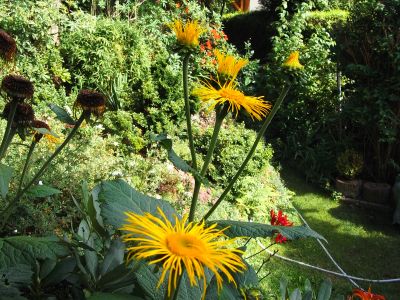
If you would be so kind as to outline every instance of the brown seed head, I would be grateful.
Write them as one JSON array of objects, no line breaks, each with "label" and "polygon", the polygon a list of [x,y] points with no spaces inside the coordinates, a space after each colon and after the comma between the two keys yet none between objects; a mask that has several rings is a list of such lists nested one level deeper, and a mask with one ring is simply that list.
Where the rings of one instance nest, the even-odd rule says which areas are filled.
[{"label": "brown seed head", "polygon": [[14,39],[6,32],[4,30],[0,29],[0,54],[8,61],[12,60],[15,56],[16,52],[16,43]]},{"label": "brown seed head", "polygon": [[34,92],[34,88],[32,82],[22,76],[18,75],[15,75],[11,74],[3,78],[1,86],[1,89],[5,91],[10,98],[15,98],[19,100],[22,100],[26,98],[30,98],[32,97]]},{"label": "brown seed head", "polygon": [[83,111],[87,111],[94,114],[98,117],[102,115],[105,110],[105,97],[102,93],[92,90],[81,90],[78,95],[74,105],[74,108],[80,107]]},{"label": "brown seed head", "polygon": [[[13,126],[18,127],[20,126],[25,127],[31,124],[35,119],[35,117],[33,109],[29,104],[22,103],[18,103],[13,121]],[[3,111],[2,116],[4,119],[8,119],[8,115],[9,115],[12,103],[7,103]]]}]

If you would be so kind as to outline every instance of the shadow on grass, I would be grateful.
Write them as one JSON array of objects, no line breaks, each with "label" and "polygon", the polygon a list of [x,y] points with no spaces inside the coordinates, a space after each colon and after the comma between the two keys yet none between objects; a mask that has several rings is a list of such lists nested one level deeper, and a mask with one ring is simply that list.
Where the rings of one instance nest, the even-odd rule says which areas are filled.
[{"label": "shadow on grass", "polygon": [[[400,278],[400,235],[397,228],[391,225],[391,218],[389,214],[361,208],[354,205],[341,204],[330,199],[329,195],[323,192],[318,188],[307,183],[297,174],[286,169],[281,174],[288,188],[296,193],[293,199],[293,204],[309,223],[310,227],[324,236],[328,241],[327,247],[333,256],[345,271],[351,275],[372,279]],[[334,271],[338,271],[314,239],[305,239],[286,244],[278,247],[283,255]],[[347,280],[334,277],[318,271],[308,270],[301,266],[284,263],[275,259],[273,264],[278,273],[288,274],[291,279],[295,281],[306,276],[313,278],[317,281],[327,277],[331,278],[337,292],[345,294],[350,292],[351,287]],[[400,283],[393,283],[389,284],[372,284],[372,289],[377,293],[385,295],[388,300],[400,299]],[[361,282],[360,284],[364,289],[369,287],[369,282]]]}]

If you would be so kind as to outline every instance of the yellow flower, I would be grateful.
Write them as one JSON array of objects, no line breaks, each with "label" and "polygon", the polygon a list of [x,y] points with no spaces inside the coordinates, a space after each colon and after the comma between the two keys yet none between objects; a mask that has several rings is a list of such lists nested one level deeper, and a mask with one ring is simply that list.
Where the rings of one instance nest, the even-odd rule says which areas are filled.
[{"label": "yellow flower", "polygon": [[202,102],[211,102],[210,109],[214,109],[216,105],[222,105],[227,102],[229,103],[229,110],[238,115],[239,110],[242,108],[248,112],[252,119],[260,120],[265,117],[269,110],[271,105],[263,100],[263,96],[257,97],[247,96],[237,89],[233,79],[223,85],[218,81],[216,81],[218,88],[215,88],[211,82],[203,82],[203,85],[193,90],[193,95],[198,96]]},{"label": "yellow flower", "polygon": [[187,215],[181,220],[175,217],[175,225],[172,225],[160,208],[157,208],[160,218],[147,213],[144,215],[140,215],[130,212],[124,212],[127,216],[126,223],[121,229],[127,232],[123,237],[124,242],[134,242],[133,246],[127,248],[128,252],[128,262],[134,258],[139,259],[146,259],[150,260],[149,264],[161,263],[163,268],[161,276],[158,283],[158,288],[168,273],[168,294],[170,297],[172,290],[176,289],[178,277],[186,270],[189,279],[192,286],[198,284],[196,278],[203,279],[203,300],[205,296],[206,278],[204,270],[205,266],[215,274],[219,290],[222,286],[222,277],[219,272],[223,273],[229,281],[235,283],[231,273],[241,271],[246,268],[239,255],[243,253],[240,249],[229,249],[225,247],[232,244],[235,240],[223,240],[224,235],[222,230],[215,229],[216,223],[207,228],[204,223],[200,223],[196,224],[191,222],[186,225]]},{"label": "yellow flower", "polygon": [[295,69],[300,69],[304,68],[304,66],[300,64],[299,59],[299,51],[295,51],[290,54],[288,59],[283,63],[283,66]]},{"label": "yellow flower", "polygon": [[196,21],[188,21],[187,23],[183,24],[181,20],[175,20],[173,24],[169,25],[174,32],[177,38],[178,43],[179,43],[184,46],[191,47],[195,47],[199,45],[199,37],[204,31],[205,30],[201,28],[200,24]]},{"label": "yellow flower", "polygon": [[248,62],[248,60],[244,59],[238,59],[231,55],[225,55],[220,52],[221,51],[215,50],[215,54],[217,59],[218,68],[217,71],[220,76],[224,77],[232,78],[235,79],[239,72]]}]

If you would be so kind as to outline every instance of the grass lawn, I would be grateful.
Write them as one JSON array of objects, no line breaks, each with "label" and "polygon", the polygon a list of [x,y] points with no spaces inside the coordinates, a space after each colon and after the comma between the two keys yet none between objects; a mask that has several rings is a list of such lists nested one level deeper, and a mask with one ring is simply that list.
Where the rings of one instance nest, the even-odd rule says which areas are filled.
[{"label": "grass lawn", "polygon": [[[400,278],[400,229],[391,225],[391,215],[347,204],[342,204],[331,199],[331,197],[320,190],[308,184],[298,175],[291,171],[283,170],[282,176],[288,188],[297,194],[293,198],[293,204],[301,213],[313,229],[323,235],[328,241],[327,248],[342,268],[350,275],[373,279]],[[285,262],[277,258],[273,258],[265,267],[273,273],[265,279],[264,286],[267,285],[271,291],[276,291],[279,286],[279,279],[284,275],[290,280],[289,288],[304,287],[304,280],[308,277],[313,284],[318,284],[325,278],[329,277],[333,282],[334,291],[332,295],[339,294],[348,295],[352,288],[349,281],[300,266]],[[278,254],[334,271],[338,271],[315,240],[309,239],[304,239],[273,247],[279,250]],[[400,300],[400,283],[394,284],[371,284],[373,292],[384,295],[387,300]],[[359,282],[360,286],[366,289],[369,287],[369,282]]]}]

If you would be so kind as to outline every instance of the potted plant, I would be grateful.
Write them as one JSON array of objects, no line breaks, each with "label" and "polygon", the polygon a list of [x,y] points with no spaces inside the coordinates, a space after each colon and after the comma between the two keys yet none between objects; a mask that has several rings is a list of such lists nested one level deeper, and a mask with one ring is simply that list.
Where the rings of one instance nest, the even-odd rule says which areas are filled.
[{"label": "potted plant", "polygon": [[355,151],[351,149],[347,149],[342,153],[338,156],[336,166],[337,170],[339,174],[339,178],[336,178],[336,190],[341,193],[346,197],[355,198],[360,194],[362,183],[361,179],[355,179],[357,175],[361,173],[363,166],[363,160],[362,155]]}]

